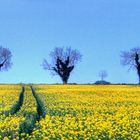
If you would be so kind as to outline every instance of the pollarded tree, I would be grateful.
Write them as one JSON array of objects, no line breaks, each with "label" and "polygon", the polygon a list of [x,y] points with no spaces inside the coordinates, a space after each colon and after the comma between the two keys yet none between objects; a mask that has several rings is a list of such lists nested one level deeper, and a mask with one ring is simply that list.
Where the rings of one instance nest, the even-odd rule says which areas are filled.
[{"label": "pollarded tree", "polygon": [[8,48],[3,48],[5,47],[0,46],[0,71],[7,70],[10,68],[11,68],[12,63],[11,62],[12,53],[11,52]]},{"label": "pollarded tree", "polygon": [[54,75],[55,74],[59,75],[61,79],[63,82],[63,84],[67,84],[69,78],[71,73],[75,67],[76,63],[81,60],[82,55],[81,55],[79,51],[75,49],[74,50],[70,47],[68,47],[65,49],[61,47],[56,47],[50,54],[50,56],[52,60],[51,64],[50,65],[46,59],[43,60],[43,67],[46,71],[46,69],[51,71]]},{"label": "pollarded tree", "polygon": [[121,56],[122,60],[121,61],[124,66],[127,65],[128,65],[130,70],[131,68],[135,69],[137,72],[139,80],[139,85],[140,83],[140,47],[135,47],[137,48],[133,48],[129,51],[126,51],[122,52]]}]

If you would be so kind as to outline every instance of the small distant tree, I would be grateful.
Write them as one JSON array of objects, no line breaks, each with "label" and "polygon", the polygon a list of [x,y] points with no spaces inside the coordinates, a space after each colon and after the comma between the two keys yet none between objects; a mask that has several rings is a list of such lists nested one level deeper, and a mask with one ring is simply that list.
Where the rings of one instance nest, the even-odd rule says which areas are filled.
[{"label": "small distant tree", "polygon": [[107,72],[105,70],[101,70],[103,71],[100,71],[99,76],[100,77],[102,81],[108,76]]},{"label": "small distant tree", "polygon": [[74,50],[70,47],[64,48],[60,47],[56,47],[52,52],[51,50],[50,56],[52,60],[51,65],[45,58],[43,61],[43,67],[45,70],[49,70],[53,73],[51,74],[55,74],[59,75],[63,83],[63,84],[67,84],[71,73],[75,67],[78,61],[80,61],[82,56],[78,50],[74,49]]},{"label": "small distant tree", "polygon": [[129,51],[123,51],[121,54],[121,61],[122,65],[127,66],[125,65],[129,66],[129,69],[133,69],[137,71],[138,76],[139,80],[139,85],[140,83],[140,47],[135,47],[137,48],[133,48]]},{"label": "small distant tree", "polygon": [[7,70],[10,68],[11,68],[12,63],[11,60],[12,55],[11,51],[7,48],[3,48],[5,47],[0,46],[0,71]]}]

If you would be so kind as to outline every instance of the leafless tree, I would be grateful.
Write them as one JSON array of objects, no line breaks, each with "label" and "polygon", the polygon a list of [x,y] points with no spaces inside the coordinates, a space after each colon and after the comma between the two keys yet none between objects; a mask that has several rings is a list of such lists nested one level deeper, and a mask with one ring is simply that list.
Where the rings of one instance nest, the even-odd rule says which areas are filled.
[{"label": "leafless tree", "polygon": [[55,74],[59,75],[61,79],[63,82],[63,84],[67,84],[69,78],[71,73],[75,67],[76,63],[81,60],[82,56],[78,50],[74,49],[74,50],[70,47],[65,48],[61,47],[56,47],[52,52],[51,50],[50,56],[52,60],[51,65],[45,58],[43,61],[43,67],[45,70],[49,70],[54,74]]},{"label": "leafless tree", "polygon": [[102,70],[101,72],[100,70],[99,77],[101,77],[102,82],[108,75],[106,71],[104,70]]},{"label": "leafless tree", "polygon": [[5,47],[0,46],[0,71],[7,70],[10,68],[11,68],[12,63],[11,60],[12,55],[10,50],[7,48],[3,48]]},{"label": "leafless tree", "polygon": [[135,47],[137,48],[133,48],[129,51],[123,51],[121,54],[122,61],[121,59],[121,61],[122,65],[126,66],[127,64],[129,67],[129,69],[133,69],[137,71],[138,76],[139,80],[139,85],[140,83],[140,47]]}]

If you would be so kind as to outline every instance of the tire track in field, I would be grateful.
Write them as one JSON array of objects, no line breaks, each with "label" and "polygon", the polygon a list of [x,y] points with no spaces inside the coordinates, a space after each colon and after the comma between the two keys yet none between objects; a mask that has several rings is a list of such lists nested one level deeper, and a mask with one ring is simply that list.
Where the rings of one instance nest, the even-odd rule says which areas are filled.
[{"label": "tire track in field", "polygon": [[37,106],[37,111],[39,118],[38,122],[39,120],[40,122],[40,118],[43,118],[41,117],[45,118],[45,110],[44,112],[45,108],[44,110],[44,105],[42,101],[35,91],[35,90],[31,85],[30,89],[31,87],[32,93],[33,95],[36,100]]},{"label": "tire track in field", "polygon": [[32,93],[33,98],[35,98],[36,106],[36,111],[38,112],[34,113],[30,112],[25,112],[24,115],[26,119],[23,123],[22,122],[19,128],[19,132],[20,138],[21,139],[25,137],[20,136],[24,133],[31,135],[31,132],[32,134],[34,128],[35,128],[37,120],[39,122],[41,118],[44,118],[45,117],[44,106],[44,105],[39,97],[36,93],[34,88],[31,86],[30,85],[30,89]]},{"label": "tire track in field", "polygon": [[37,120],[38,122],[38,115],[36,107],[36,100],[32,94],[32,92],[29,85],[26,85],[25,87],[24,100],[23,105],[20,111],[19,110],[19,115],[25,119],[20,123],[18,132],[19,134],[19,138],[22,139],[22,138],[24,139],[26,134],[30,135],[32,132],[35,126],[36,122]]},{"label": "tire track in field", "polygon": [[6,117],[7,116],[16,114],[20,109],[21,108],[23,104],[24,96],[25,89],[23,86],[20,94],[19,97],[19,98],[17,103],[13,105],[9,111],[5,112]]}]

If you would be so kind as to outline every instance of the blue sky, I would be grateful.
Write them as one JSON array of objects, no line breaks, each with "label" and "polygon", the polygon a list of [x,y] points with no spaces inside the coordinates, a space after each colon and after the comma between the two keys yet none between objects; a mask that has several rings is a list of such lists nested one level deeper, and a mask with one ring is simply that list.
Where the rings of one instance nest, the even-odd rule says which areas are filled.
[{"label": "blue sky", "polygon": [[128,50],[139,45],[140,45],[140,28],[139,30],[140,22],[140,0],[66,0],[0,0],[0,44],[11,49],[13,56],[13,66],[9,71],[0,73],[0,83],[16,83],[20,82],[31,83],[54,83],[61,82],[60,78],[56,76],[51,76],[49,71],[44,71],[41,66],[40,66],[44,58],[48,58],[49,53],[54,47],[69,46],[80,51],[83,55],[83,59],[74,70],[70,78],[69,82],[86,83],[92,83],[99,79],[98,73],[102,70],[106,70],[108,74],[107,80],[114,83],[126,82],[127,83],[137,83],[138,79],[136,72],[132,70],[128,72],[128,67],[122,67],[120,63],[120,52],[123,50]]}]

